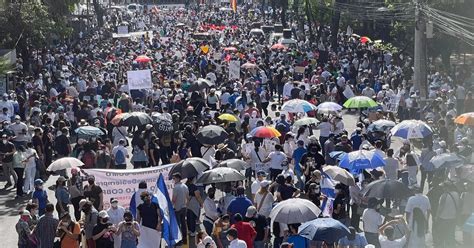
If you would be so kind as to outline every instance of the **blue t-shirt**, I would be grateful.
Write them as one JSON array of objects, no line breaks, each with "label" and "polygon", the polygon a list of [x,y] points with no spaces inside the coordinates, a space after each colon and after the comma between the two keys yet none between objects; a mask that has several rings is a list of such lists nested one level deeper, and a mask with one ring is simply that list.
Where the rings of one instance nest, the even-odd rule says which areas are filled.
[{"label": "blue t-shirt", "polygon": [[290,235],[288,238],[287,242],[293,244],[293,247],[304,248],[310,247],[309,246],[309,240],[299,235]]},{"label": "blue t-shirt", "polygon": [[253,205],[252,203],[247,197],[243,196],[238,196],[240,197],[237,197],[230,202],[228,207],[227,210],[230,214],[234,215],[238,213],[242,215],[243,217],[246,214],[248,207]]},{"label": "blue t-shirt", "polygon": [[36,189],[33,194],[33,199],[37,199],[38,201],[38,209],[45,209],[46,205],[48,200],[46,191],[42,190],[40,190]]},{"label": "blue t-shirt", "polygon": [[306,148],[302,147],[297,147],[293,152],[293,157],[292,155],[294,162],[295,166],[295,170],[301,172],[301,168],[299,163],[300,163],[302,156],[307,152]]}]

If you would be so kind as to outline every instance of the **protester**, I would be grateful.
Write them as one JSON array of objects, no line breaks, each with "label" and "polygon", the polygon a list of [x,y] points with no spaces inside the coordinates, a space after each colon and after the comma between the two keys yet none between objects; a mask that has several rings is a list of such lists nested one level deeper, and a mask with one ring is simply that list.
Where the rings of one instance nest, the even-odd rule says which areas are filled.
[{"label": "protester", "polygon": [[92,237],[95,242],[95,247],[113,248],[114,246],[113,234],[117,231],[116,227],[115,227],[110,223],[109,222],[109,217],[107,213],[107,211],[103,210],[99,212],[98,217],[99,218],[97,224],[94,226],[93,231],[93,237]]},{"label": "protester", "polygon": [[72,220],[71,216],[68,212],[64,212],[59,222],[58,229],[58,233],[57,233],[60,238],[61,248],[79,248],[79,242],[81,238],[81,228],[79,223]]},{"label": "protester", "polygon": [[39,247],[52,247],[56,236],[56,233],[59,222],[57,218],[53,216],[54,210],[54,205],[50,203],[46,204],[45,213],[38,221],[36,228],[34,230],[36,236],[39,242]]},{"label": "protester", "polygon": [[[107,213],[109,217],[109,223],[113,224],[114,226],[118,228],[119,224],[123,221],[124,215],[126,210],[121,206],[118,205],[118,200],[114,198],[110,198],[110,206],[108,210],[107,208]],[[114,246],[116,248],[120,248],[121,242],[122,240],[120,236],[117,236],[120,234],[115,233],[113,234]]]},{"label": "protester", "polygon": [[138,242],[138,247],[160,247],[161,240],[162,222],[162,218],[158,204],[152,201],[150,193],[146,191],[141,193],[141,196],[143,203],[139,204],[137,208],[138,211],[136,220],[140,225],[140,234]]},{"label": "protester", "polygon": [[[122,218],[124,220],[117,224],[117,231],[114,235],[114,244],[118,243],[120,244],[114,247],[126,248],[137,248],[137,240],[140,235],[139,227],[139,223],[133,220],[133,214],[129,211],[124,211]],[[117,243],[116,239],[120,240]]]},{"label": "protester", "polygon": [[227,238],[230,242],[228,247],[231,248],[247,248],[247,246],[246,242],[238,238],[238,231],[234,228],[230,228],[227,232]]}]

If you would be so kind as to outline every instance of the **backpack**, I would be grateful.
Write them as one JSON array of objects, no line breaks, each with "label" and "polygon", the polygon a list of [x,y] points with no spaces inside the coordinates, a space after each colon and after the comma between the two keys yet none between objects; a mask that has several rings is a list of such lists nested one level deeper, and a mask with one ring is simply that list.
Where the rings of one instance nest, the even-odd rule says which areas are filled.
[{"label": "backpack", "polygon": [[84,164],[84,168],[93,168],[95,164],[95,160],[94,155],[91,151],[86,151],[88,152],[84,152],[84,153],[81,160]]},{"label": "backpack", "polygon": [[126,163],[126,158],[124,152],[120,149],[118,149],[115,155],[115,164],[117,165],[121,165]]}]

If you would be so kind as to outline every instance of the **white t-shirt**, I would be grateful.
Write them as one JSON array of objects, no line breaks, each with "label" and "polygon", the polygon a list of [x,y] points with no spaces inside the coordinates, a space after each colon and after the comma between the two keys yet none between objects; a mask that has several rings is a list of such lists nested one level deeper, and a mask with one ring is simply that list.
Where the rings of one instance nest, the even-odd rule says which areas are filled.
[{"label": "white t-shirt", "polygon": [[374,209],[366,208],[368,209],[365,209],[362,216],[363,226],[365,232],[374,233],[378,233],[379,231],[379,227],[382,225],[384,221],[384,217]]},{"label": "white t-shirt", "polygon": [[[264,195],[259,193],[255,195],[255,204],[257,205],[258,212],[258,214],[260,214],[268,218],[271,211],[273,207],[274,199],[272,193],[268,192],[268,194],[264,197],[266,198],[262,201],[262,199]],[[259,206],[261,202],[263,202],[262,203],[262,206]],[[261,208],[259,209],[258,209],[259,207]]]},{"label": "white t-shirt", "polygon": [[406,242],[406,238],[405,236],[399,239],[394,240],[392,241],[388,240],[386,236],[382,235],[380,235],[379,238],[380,246],[383,248],[403,248]]},{"label": "white t-shirt", "polygon": [[317,127],[320,131],[320,136],[323,137],[329,137],[330,133],[331,134],[333,127],[333,125],[328,122],[321,122]]},{"label": "white t-shirt", "polygon": [[428,217],[427,214],[430,209],[431,211],[431,207],[430,202],[427,196],[418,193],[413,196],[409,197],[405,208],[405,212],[410,213],[410,218],[408,221],[408,226],[412,226],[411,223],[412,223],[413,213],[414,208],[420,208],[422,211],[426,219]]},{"label": "white t-shirt", "polygon": [[242,240],[236,239],[232,241],[231,241],[229,245],[229,248],[247,248],[247,244]]},{"label": "white t-shirt", "polygon": [[283,152],[279,151],[272,151],[268,156],[270,159],[269,164],[270,162],[270,168],[273,169],[283,170],[282,166],[283,162],[287,159],[286,155]]},{"label": "white t-shirt", "polygon": [[396,159],[392,157],[388,157],[384,159],[385,161],[385,165],[383,168],[384,171],[387,179],[397,180],[398,179],[399,161]]}]

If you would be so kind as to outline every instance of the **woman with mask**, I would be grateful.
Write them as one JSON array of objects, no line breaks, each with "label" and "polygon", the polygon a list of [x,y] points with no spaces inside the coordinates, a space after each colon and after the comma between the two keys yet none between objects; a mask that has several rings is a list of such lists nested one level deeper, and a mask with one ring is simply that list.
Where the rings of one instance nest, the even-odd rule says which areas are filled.
[{"label": "woman with mask", "polygon": [[61,219],[58,226],[58,231],[57,233],[60,238],[61,248],[79,248],[79,243],[78,239],[80,238],[81,228],[79,223],[72,220],[70,214],[66,211],[61,218]]},{"label": "woman with mask", "polygon": [[25,152],[25,161],[24,161],[26,165],[25,170],[25,176],[24,191],[28,194],[30,194],[33,190],[34,192],[34,183],[36,172],[36,159],[38,159],[39,158],[31,142],[27,142],[27,148]]},{"label": "woman with mask", "polygon": [[138,222],[134,221],[133,218],[132,214],[130,211],[126,211],[123,215],[123,221],[119,223],[117,229],[116,236],[120,236],[121,234],[121,248],[135,248],[137,247],[137,243],[136,241],[140,235],[139,226]]},{"label": "woman with mask", "polygon": [[16,187],[16,192],[17,196],[15,197],[21,197],[24,195],[23,188],[24,180],[25,160],[26,159],[25,154],[26,148],[22,145],[20,145],[13,155],[13,161],[12,166],[17,176]]},{"label": "woman with mask", "polygon": [[56,209],[58,213],[58,216],[62,216],[62,214],[68,210],[68,205],[70,201],[70,195],[67,188],[66,187],[66,179],[62,176],[61,176],[57,179],[56,183],[55,196],[57,201],[56,205]]}]

